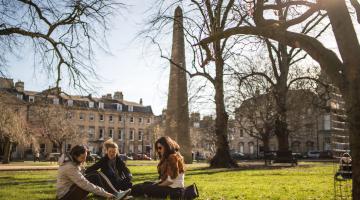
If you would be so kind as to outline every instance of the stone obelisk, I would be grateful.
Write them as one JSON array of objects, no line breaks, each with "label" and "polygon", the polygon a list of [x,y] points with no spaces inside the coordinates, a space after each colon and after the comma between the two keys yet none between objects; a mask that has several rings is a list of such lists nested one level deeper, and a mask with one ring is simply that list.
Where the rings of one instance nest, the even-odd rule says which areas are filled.
[{"label": "stone obelisk", "polygon": [[192,163],[192,156],[189,123],[188,98],[187,86],[185,58],[184,34],[183,25],[183,18],[182,9],[178,6],[175,11],[174,19],[173,32],[172,55],[171,53],[170,71],[169,86],[167,107],[166,116],[166,124],[165,135],[169,136],[178,142],[180,146],[180,151],[184,158],[186,163]]}]

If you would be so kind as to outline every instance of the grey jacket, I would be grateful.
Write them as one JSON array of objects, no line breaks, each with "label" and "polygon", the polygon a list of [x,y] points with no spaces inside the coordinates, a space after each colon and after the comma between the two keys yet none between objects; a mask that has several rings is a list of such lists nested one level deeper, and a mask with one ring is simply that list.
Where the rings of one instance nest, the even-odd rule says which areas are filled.
[{"label": "grey jacket", "polygon": [[59,199],[65,196],[65,194],[69,191],[71,186],[74,184],[86,191],[93,193],[100,196],[107,197],[107,192],[102,188],[95,185],[91,183],[86,179],[82,173],[82,167],[78,165],[77,165],[69,159],[69,157],[62,155],[60,159],[59,160],[59,166],[56,186],[57,190],[57,198]]}]

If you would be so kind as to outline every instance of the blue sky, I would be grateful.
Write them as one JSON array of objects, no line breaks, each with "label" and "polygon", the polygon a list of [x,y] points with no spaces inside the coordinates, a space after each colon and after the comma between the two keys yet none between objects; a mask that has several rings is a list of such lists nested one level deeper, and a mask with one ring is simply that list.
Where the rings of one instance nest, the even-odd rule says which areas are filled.
[{"label": "blue sky", "polygon": [[[169,65],[165,60],[161,59],[159,54],[155,49],[151,49],[148,45],[144,45],[144,41],[134,39],[137,33],[142,30],[145,21],[149,14],[145,12],[150,6],[151,1],[137,0],[132,0],[131,5],[111,22],[111,29],[107,37],[112,55],[106,54],[100,50],[96,51],[96,62],[97,66],[96,71],[101,77],[101,81],[92,83],[98,88],[98,95],[109,93],[116,91],[122,91],[126,100],[138,102],[141,97],[145,105],[151,105],[155,114],[160,114],[162,109],[166,107],[168,78],[169,74]],[[24,52],[20,58],[11,58],[9,64],[8,73],[15,81],[20,80],[25,81],[25,90],[40,91],[54,85],[53,79],[49,78],[37,68],[34,70],[32,54]],[[77,91],[69,91],[73,94]]]}]

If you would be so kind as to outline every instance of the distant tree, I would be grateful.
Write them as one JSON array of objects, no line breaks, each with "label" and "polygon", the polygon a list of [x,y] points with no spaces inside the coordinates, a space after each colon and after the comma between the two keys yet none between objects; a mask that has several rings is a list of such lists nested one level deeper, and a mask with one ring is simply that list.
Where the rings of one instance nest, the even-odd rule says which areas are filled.
[{"label": "distant tree", "polygon": [[[2,140],[4,145],[3,148],[4,156],[2,162],[5,164],[10,162],[11,151],[14,144],[26,144],[33,139],[32,138],[27,126],[26,120],[23,113],[21,113],[21,106],[12,105],[9,101],[9,96],[1,94],[0,99],[0,140]],[[10,101],[14,101],[12,98]]]},{"label": "distant tree", "polygon": [[65,108],[61,105],[47,105],[45,106],[33,106],[30,108],[31,116],[31,123],[34,128],[36,128],[43,138],[47,139],[55,145],[61,153],[65,153],[65,143],[77,144],[81,144],[86,142],[88,138],[86,134],[82,131],[74,123],[70,112]]}]

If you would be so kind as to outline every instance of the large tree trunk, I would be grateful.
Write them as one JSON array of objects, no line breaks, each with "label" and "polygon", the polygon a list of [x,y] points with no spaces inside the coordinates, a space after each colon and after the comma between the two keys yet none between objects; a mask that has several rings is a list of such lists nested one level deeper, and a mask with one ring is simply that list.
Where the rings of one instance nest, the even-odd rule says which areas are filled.
[{"label": "large tree trunk", "polygon": [[216,55],[219,57],[216,60],[216,72],[215,85],[214,83],[215,89],[215,93],[216,115],[215,125],[216,141],[216,146],[217,148],[215,156],[211,159],[210,163],[210,167],[215,168],[227,168],[238,167],[237,163],[231,158],[227,132],[228,124],[228,115],[225,109],[224,95],[223,82],[223,67],[224,63],[220,55]]},{"label": "large tree trunk", "polygon": [[353,86],[349,88],[349,95],[346,99],[347,108],[347,112],[349,124],[350,141],[351,155],[353,160],[352,163],[352,167],[353,175],[352,173],[353,185],[353,199],[360,199],[360,77],[357,82],[349,84]]},{"label": "large tree trunk", "polygon": [[349,125],[350,145],[352,160],[352,169],[353,173],[352,177],[353,183],[352,196],[354,200],[360,199],[360,125],[360,57],[359,59],[360,51],[360,47],[358,39],[347,8],[344,0],[327,0],[324,4],[328,13],[329,17],[339,50],[344,63],[344,68],[342,73],[340,73],[344,79],[343,85],[338,85],[345,99],[345,104]]},{"label": "large tree trunk", "polygon": [[2,163],[5,164],[11,163],[10,162],[11,150],[12,144],[10,140],[10,138],[6,137],[4,139],[4,155]]}]

